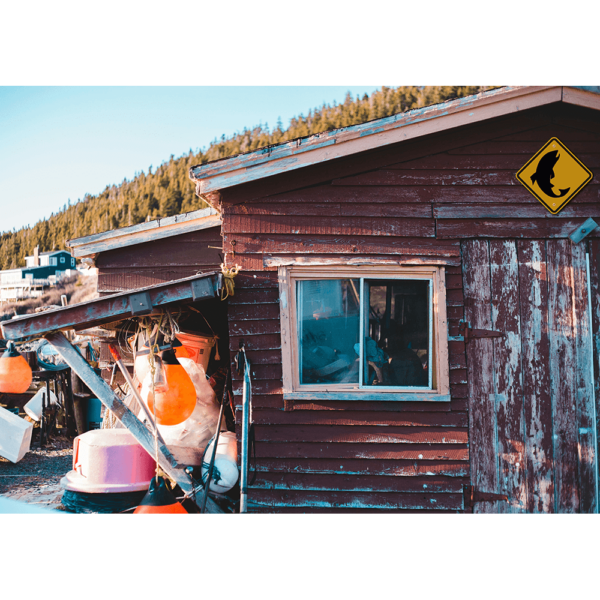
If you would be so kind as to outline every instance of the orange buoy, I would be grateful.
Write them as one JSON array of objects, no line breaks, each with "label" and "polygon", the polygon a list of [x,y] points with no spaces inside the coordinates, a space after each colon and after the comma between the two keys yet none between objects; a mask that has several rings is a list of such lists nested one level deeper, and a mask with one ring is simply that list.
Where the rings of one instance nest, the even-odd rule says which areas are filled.
[{"label": "orange buoy", "polygon": [[166,487],[166,483],[162,477],[153,477],[150,482],[149,489],[139,506],[134,510],[134,514],[188,514],[184,507],[178,502],[170,490]]},{"label": "orange buoy", "polygon": [[6,393],[21,394],[27,391],[32,382],[32,372],[31,368],[25,359],[16,349],[13,342],[9,341],[7,349],[0,359],[0,393]]},{"label": "orange buoy", "polygon": [[183,367],[177,360],[173,349],[162,352],[162,359],[164,371],[165,385],[155,388],[156,404],[151,389],[148,394],[147,401],[150,411],[156,413],[156,420],[159,425],[177,425],[186,420],[194,411],[196,404],[196,392],[193,382]]}]

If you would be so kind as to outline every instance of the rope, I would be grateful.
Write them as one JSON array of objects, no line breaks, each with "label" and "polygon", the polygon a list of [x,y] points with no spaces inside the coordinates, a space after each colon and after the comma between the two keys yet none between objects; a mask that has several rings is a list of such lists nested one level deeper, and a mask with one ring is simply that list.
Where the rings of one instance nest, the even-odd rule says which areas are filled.
[{"label": "rope", "polygon": [[230,296],[234,296],[234,283],[233,278],[238,274],[241,269],[241,265],[236,265],[230,268],[230,269],[226,267],[224,263],[221,264],[221,269],[223,276],[224,286],[221,291],[221,300],[224,300]]},{"label": "rope", "polygon": [[[149,351],[149,361],[152,380],[151,386],[152,388],[153,405],[154,427],[155,455],[156,468],[155,473],[155,479],[157,486],[159,483],[158,479],[159,477],[158,444],[158,435],[156,413],[156,401],[154,381],[156,369],[154,357],[154,346],[150,340],[150,324],[146,325],[146,330],[148,335]],[[164,315],[161,314],[161,318],[159,324],[158,329],[160,329]]]}]

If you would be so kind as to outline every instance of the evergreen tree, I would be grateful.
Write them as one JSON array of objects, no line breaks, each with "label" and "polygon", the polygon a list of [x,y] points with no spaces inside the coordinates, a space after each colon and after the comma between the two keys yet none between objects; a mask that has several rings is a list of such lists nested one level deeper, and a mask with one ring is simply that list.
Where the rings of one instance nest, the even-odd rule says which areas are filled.
[{"label": "evergreen tree", "polygon": [[24,256],[33,254],[34,247],[38,245],[41,252],[65,248],[65,240],[144,222],[148,218],[165,217],[206,207],[205,203],[195,195],[194,186],[188,175],[190,167],[298,138],[360,123],[459,97],[475,94],[487,89],[479,86],[405,86],[397,88],[383,87],[372,94],[353,99],[348,92],[342,104],[323,105],[291,119],[286,130],[279,116],[273,131],[264,123],[227,137],[223,135],[211,143],[208,148],[185,154],[178,158],[173,155],[153,171],[153,165],[149,167],[147,174],[141,171],[130,181],[126,179],[119,185],[112,184],[95,196],[88,194],[74,203],[69,199],[60,212],[40,221],[31,227],[0,233],[0,270],[25,266]]}]

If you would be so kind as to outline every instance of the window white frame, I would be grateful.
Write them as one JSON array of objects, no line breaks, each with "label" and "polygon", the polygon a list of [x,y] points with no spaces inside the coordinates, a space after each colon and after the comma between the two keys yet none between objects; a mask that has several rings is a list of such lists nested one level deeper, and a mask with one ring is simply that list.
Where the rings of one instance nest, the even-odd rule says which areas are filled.
[{"label": "window white frame", "polygon": [[60,263],[63,264],[65,263],[65,258],[64,256],[60,256]]},{"label": "window white frame", "polygon": [[[310,399],[400,401],[450,401],[445,275],[445,267],[428,265],[410,266],[383,265],[379,266],[309,265],[286,265],[278,267],[280,298],[283,386],[285,400],[306,400]],[[361,286],[360,297],[360,340],[364,339],[365,280],[389,279],[430,280],[429,292],[430,336],[430,378],[428,387],[374,387],[355,383],[299,384],[299,355],[297,327],[296,281],[313,279],[360,279]],[[360,369],[362,372],[364,344],[361,342]],[[362,373],[358,381],[362,381]]]},{"label": "window white frame", "polygon": [[50,257],[49,260],[49,265],[52,266],[57,266],[57,257]]}]

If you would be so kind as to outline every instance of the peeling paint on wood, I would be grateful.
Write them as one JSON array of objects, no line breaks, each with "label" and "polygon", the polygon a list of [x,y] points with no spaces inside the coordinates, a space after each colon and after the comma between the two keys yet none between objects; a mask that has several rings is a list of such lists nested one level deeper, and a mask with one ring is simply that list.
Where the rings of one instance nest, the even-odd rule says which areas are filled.
[{"label": "peeling paint on wood", "polygon": [[503,204],[497,205],[472,203],[472,204],[450,204],[434,205],[433,212],[434,217],[438,219],[514,219],[546,218],[555,220],[559,218],[582,218],[593,217],[600,218],[600,209],[597,204],[569,204],[557,215],[552,215],[541,203],[528,205],[521,205]]},{"label": "peeling paint on wood", "polygon": [[348,409],[331,414],[331,411],[307,411],[297,410],[282,414],[279,410],[253,410],[253,420],[255,424],[270,425],[313,425],[360,426],[373,426],[384,428],[392,426],[415,427],[457,427],[464,428],[468,427],[468,413],[454,412],[445,413],[413,412],[402,412],[355,411]]},{"label": "peeling paint on wood", "polygon": [[435,476],[407,477],[394,477],[386,476],[338,474],[334,478],[327,474],[281,473],[268,473],[260,472],[252,486],[255,489],[303,490],[324,491],[356,491],[371,492],[375,490],[379,492],[424,492],[428,494],[441,493],[462,493],[463,480],[456,478]]},{"label": "peeling paint on wood", "polygon": [[459,510],[463,508],[463,494],[441,494],[407,493],[345,492],[328,492],[289,490],[262,490],[254,489],[251,496],[253,505],[270,507],[277,506],[293,507],[298,506],[309,508],[316,507],[329,507],[342,508],[392,510],[413,509],[446,510],[450,509]]},{"label": "peeling paint on wood", "polygon": [[286,442],[351,443],[392,444],[468,444],[467,430],[462,428],[412,427],[400,427],[390,426],[386,427],[370,426],[357,427],[339,424],[334,428],[327,425],[287,425],[267,426],[255,424],[255,433],[257,442],[274,443]]},{"label": "peeling paint on wood", "polygon": [[[580,225],[580,220],[565,218],[550,219],[546,218],[534,218],[530,219],[449,219],[437,220],[437,239],[456,238],[544,238],[548,239],[557,238],[568,238],[571,232]],[[590,233],[590,237],[600,237],[600,230],[597,229]]]},{"label": "peeling paint on wood", "polygon": [[354,457],[341,460],[327,457],[319,457],[318,460],[303,458],[256,458],[257,472],[288,473],[322,473],[332,475],[344,474],[361,475],[376,475],[410,477],[427,476],[469,477],[469,461],[443,460],[420,461],[399,459],[358,459]]},{"label": "peeling paint on wood", "polygon": [[321,257],[313,255],[307,257],[303,256],[293,257],[287,256],[283,257],[267,256],[263,257],[263,263],[264,267],[273,267],[299,265],[327,266],[327,265],[364,266],[391,265],[403,266],[436,265],[460,265],[460,258],[424,257],[399,256],[396,258],[384,258],[377,256],[366,256],[363,254],[358,258],[354,258],[345,256],[335,257]]},{"label": "peeling paint on wood", "polygon": [[497,421],[497,443],[499,484],[498,493],[508,495],[508,502],[496,502],[495,512],[524,512],[526,508],[526,491],[525,476],[527,468],[523,432],[523,417],[521,359],[521,342],[519,289],[517,248],[514,241],[494,241],[489,241],[490,249],[491,303],[492,330],[504,332],[505,338],[495,338],[493,342],[494,350],[494,366]]},{"label": "peeling paint on wood", "polygon": [[[496,406],[494,386],[493,351],[493,339],[473,339],[467,346],[469,409],[469,433],[470,447],[474,449],[471,455],[471,482],[479,492],[495,493],[498,488],[498,459],[495,446],[496,430]],[[464,292],[469,301],[465,306],[465,319],[473,328],[491,330],[492,326],[491,314],[490,261],[488,242],[484,240],[469,240],[463,244],[463,282]],[[474,512],[486,513],[494,511],[494,503],[481,503],[475,505]]]},{"label": "peeling paint on wood", "polygon": [[521,332],[522,346],[525,449],[528,473],[527,482],[527,511],[531,513],[554,513],[552,414],[550,392],[549,367],[550,356],[548,324],[548,280],[546,254],[546,244],[542,241],[518,241],[517,245],[519,260],[519,283],[521,314]]}]

